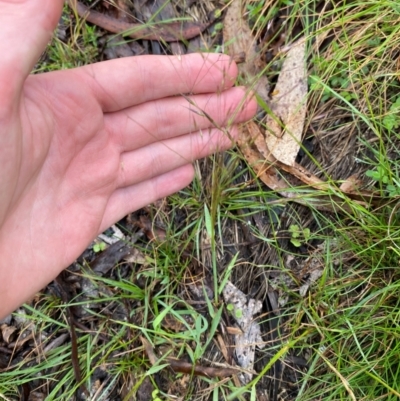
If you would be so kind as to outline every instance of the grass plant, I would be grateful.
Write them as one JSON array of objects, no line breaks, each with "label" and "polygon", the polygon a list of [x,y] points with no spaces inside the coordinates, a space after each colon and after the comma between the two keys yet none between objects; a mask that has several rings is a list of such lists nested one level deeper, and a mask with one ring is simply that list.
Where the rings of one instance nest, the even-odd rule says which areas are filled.
[{"label": "grass plant", "polygon": [[[154,207],[153,214],[166,230],[166,238],[141,247],[146,260],[138,272],[132,271],[129,277],[113,279],[82,273],[99,291],[91,301],[99,306],[95,311],[88,309],[87,325],[92,330],[78,333],[77,343],[82,382],[74,382],[69,341],[45,352],[46,347],[54,337],[68,330],[66,306],[55,296],[40,296],[35,307],[26,306],[19,311],[34,327],[42,342],[13,366],[0,372],[0,399],[13,400],[20,396],[24,383],[49,387],[47,400],[73,400],[81,383],[93,388],[91,379],[95,371],[107,371],[110,379],[104,382],[97,399],[105,399],[119,388],[125,388],[119,399],[132,401],[145,380],[152,382],[154,401],[172,399],[173,395],[163,391],[157,376],[164,366],[165,356],[185,357],[193,363],[203,360],[218,362],[215,334],[220,334],[223,313],[230,311],[221,298],[221,283],[231,278],[248,293],[255,282],[252,293],[261,298],[266,295],[266,287],[273,285],[280,302],[280,340],[258,351],[256,369],[260,373],[244,388],[231,379],[198,378],[189,382],[182,376],[165,373],[174,386],[170,389],[186,400],[259,400],[276,361],[289,364],[287,356],[301,356],[307,360],[307,368],[289,367],[299,376],[292,393],[287,389],[286,398],[300,401],[331,400],[396,400],[400,398],[400,270],[399,171],[400,117],[399,84],[400,7],[396,1],[386,0],[324,2],[301,0],[248,0],[245,7],[256,36],[261,38],[270,21],[278,19],[277,28],[269,43],[260,42],[265,51],[284,34],[288,42],[304,34],[308,36],[310,89],[306,137],[315,140],[316,151],[303,149],[308,169],[331,183],[332,190],[322,192],[334,205],[339,195],[347,208],[337,206],[338,213],[327,213],[314,208],[318,194],[301,186],[291,188],[311,206],[298,207],[264,187],[235,150],[195,163],[197,177],[191,186],[167,199],[168,207]],[[83,23],[68,27],[72,33],[67,44],[55,38],[36,71],[40,72],[77,66],[94,61],[97,55],[97,35],[94,29]],[[351,175],[359,173],[367,188],[374,188],[383,201],[377,206],[367,206],[341,194],[337,187]],[[182,296],[189,282],[195,282],[194,272],[208,266],[213,275],[207,286],[212,293],[202,312]],[[290,271],[287,258],[305,259],[310,255],[316,258],[322,276],[312,284],[304,297],[298,289],[305,279]],[[251,251],[247,260],[235,242],[248,242],[244,235],[238,240],[235,234],[247,230],[272,256],[255,258]],[[144,352],[139,337],[145,337],[154,348],[162,349],[163,355],[153,366]],[[290,226],[295,226],[308,237],[299,247],[290,246]],[[266,73],[273,83],[279,71],[280,54],[271,59]],[[293,281],[272,280],[270,270]],[[134,307],[120,314],[110,313],[129,304]],[[164,322],[167,317],[181,328],[176,331]],[[71,300],[71,306],[85,308],[86,302]],[[261,316],[260,322],[266,326],[271,318]],[[261,215],[266,226],[254,223]]]}]

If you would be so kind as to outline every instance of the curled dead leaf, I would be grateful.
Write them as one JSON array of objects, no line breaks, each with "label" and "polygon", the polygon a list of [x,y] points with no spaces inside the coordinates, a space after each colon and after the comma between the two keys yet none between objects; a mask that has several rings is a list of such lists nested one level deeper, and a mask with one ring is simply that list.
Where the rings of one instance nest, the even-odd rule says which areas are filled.
[{"label": "curled dead leaf", "polygon": [[246,123],[248,124],[241,126],[237,143],[244,157],[256,173],[258,178],[262,180],[269,188],[279,191],[287,188],[287,185],[279,179],[274,166],[269,163],[267,163],[265,158],[254,145],[252,146],[256,140],[252,135],[257,134],[258,128],[255,123]]},{"label": "curled dead leaf", "polygon": [[16,327],[7,325],[8,324],[2,324],[0,328],[1,328],[1,332],[3,340],[8,344],[13,341],[15,331],[17,330]]}]

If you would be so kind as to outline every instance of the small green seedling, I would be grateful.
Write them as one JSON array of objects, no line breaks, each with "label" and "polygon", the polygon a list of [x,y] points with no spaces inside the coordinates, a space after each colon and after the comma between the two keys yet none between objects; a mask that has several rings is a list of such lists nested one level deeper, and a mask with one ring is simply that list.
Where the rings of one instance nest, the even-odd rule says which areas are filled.
[{"label": "small green seedling", "polygon": [[95,253],[97,253],[105,250],[106,248],[106,244],[103,242],[96,242],[93,246],[92,248]]},{"label": "small green seedling", "polygon": [[295,247],[299,247],[308,242],[311,236],[311,233],[309,228],[302,229],[297,225],[292,225],[289,227],[289,231],[291,234],[291,239],[290,241]]},{"label": "small green seedling", "polygon": [[400,196],[400,191],[399,178],[397,173],[393,174],[395,178],[385,167],[377,165],[376,170],[369,170],[365,172],[366,176],[369,177],[378,182],[385,188],[389,196]]},{"label": "small green seedling", "polygon": [[152,392],[152,400],[155,401],[162,401],[158,396],[159,392],[159,391],[160,390],[156,389]]},{"label": "small green seedling", "polygon": [[[243,315],[243,314],[242,310],[238,309],[237,309],[234,314],[237,319],[238,317],[238,319],[242,317]],[[228,305],[227,303],[226,309],[233,314],[234,308],[233,304],[229,303]]]},{"label": "small green seedling", "polygon": [[380,182],[383,184],[388,184],[389,182],[389,177],[385,168],[381,166],[377,166],[376,170],[370,170],[366,171],[366,176],[367,176],[375,180],[376,181]]},{"label": "small green seedling", "polygon": [[400,125],[400,97],[397,97],[394,103],[390,106],[389,113],[383,117],[383,123],[385,127],[388,131],[392,131],[394,129],[398,129]]}]

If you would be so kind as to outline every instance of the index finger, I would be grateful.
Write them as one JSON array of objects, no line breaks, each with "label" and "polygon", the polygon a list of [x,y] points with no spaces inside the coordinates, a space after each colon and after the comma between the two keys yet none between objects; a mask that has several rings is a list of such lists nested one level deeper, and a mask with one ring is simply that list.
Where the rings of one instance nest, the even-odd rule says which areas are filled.
[{"label": "index finger", "polygon": [[180,56],[140,56],[117,59],[81,67],[79,70],[86,75],[87,82],[105,112],[117,111],[132,106],[156,99],[182,94],[208,93],[222,91],[233,86],[238,72],[235,62],[228,56],[222,54],[200,53]]}]

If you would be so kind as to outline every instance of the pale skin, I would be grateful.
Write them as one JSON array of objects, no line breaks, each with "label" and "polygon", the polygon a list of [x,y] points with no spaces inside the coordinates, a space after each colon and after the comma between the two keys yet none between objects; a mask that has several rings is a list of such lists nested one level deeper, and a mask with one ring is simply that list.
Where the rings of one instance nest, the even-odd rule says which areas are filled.
[{"label": "pale skin", "polygon": [[[35,75],[29,74],[50,38],[61,14],[63,0],[0,0],[0,164],[2,171],[0,177],[0,318],[10,313],[44,287],[77,258],[97,235],[129,213],[187,186],[194,177],[192,161],[232,146],[232,140],[238,133],[235,125],[229,127],[229,132],[214,127],[245,121],[255,114],[256,104],[243,88],[233,88],[238,68],[227,56],[211,54],[196,54],[182,57],[144,56],[108,61],[71,70]],[[190,110],[191,106],[182,94],[189,94],[200,110],[204,110],[212,120]]]}]

